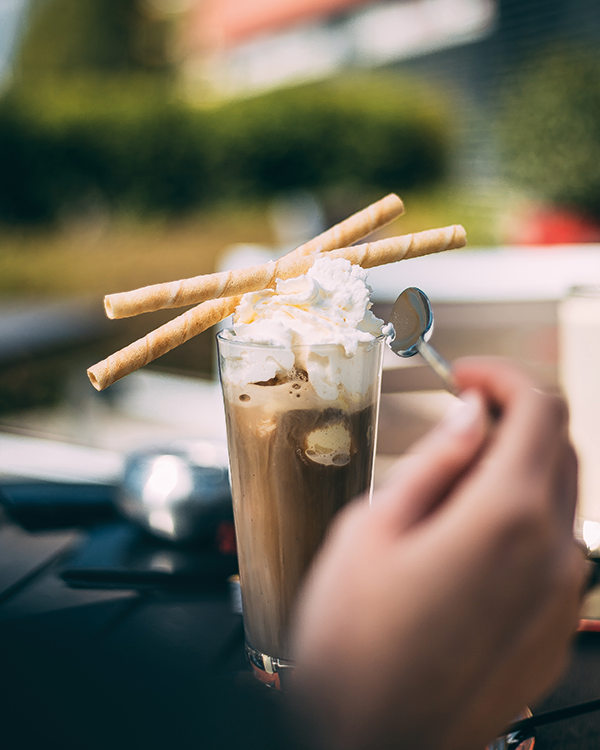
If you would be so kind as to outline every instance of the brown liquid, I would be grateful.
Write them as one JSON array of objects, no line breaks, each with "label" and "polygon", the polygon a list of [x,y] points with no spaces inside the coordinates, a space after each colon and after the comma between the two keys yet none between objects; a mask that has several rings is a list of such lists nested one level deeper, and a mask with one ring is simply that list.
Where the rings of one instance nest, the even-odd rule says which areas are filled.
[{"label": "brown liquid", "polygon": [[[331,407],[331,402],[323,402],[324,409],[317,409],[314,396],[308,397],[304,387],[289,383],[253,385],[235,395],[230,392],[226,410],[233,495],[245,624],[247,641],[255,649],[272,657],[289,658],[286,648],[286,635],[291,611],[303,577],[323,539],[333,516],[348,501],[369,489],[372,471],[376,422],[376,405],[374,401],[362,409],[348,410]],[[342,450],[315,457],[315,434],[317,445],[324,434],[344,439]]]}]

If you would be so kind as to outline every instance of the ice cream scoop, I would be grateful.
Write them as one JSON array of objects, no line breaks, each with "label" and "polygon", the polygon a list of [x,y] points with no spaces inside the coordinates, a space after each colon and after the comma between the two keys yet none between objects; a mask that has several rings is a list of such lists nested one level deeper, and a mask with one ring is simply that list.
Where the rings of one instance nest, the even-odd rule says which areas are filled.
[{"label": "ice cream scoop", "polygon": [[448,391],[458,396],[458,390],[452,374],[450,365],[428,342],[433,330],[434,317],[430,302],[426,294],[421,290],[415,287],[409,287],[400,294],[393,306],[389,322],[393,325],[394,331],[393,337],[388,338],[388,345],[395,354],[401,357],[411,357],[419,353],[440,377]]}]

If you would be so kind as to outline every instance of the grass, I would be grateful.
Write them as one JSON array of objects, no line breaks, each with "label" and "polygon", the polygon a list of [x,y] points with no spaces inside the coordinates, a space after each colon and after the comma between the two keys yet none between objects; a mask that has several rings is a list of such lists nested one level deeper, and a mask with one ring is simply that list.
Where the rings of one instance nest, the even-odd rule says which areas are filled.
[{"label": "grass", "polygon": [[390,227],[394,234],[417,231],[454,224],[461,224],[466,228],[469,248],[495,247],[502,244],[502,226],[505,216],[509,211],[511,198],[507,194],[492,187],[486,186],[478,191],[471,190],[448,184],[436,190],[403,196],[406,212],[404,216]]},{"label": "grass", "polygon": [[272,242],[264,211],[245,209],[226,215],[218,213],[175,221],[118,221],[109,224],[102,216],[86,222],[80,221],[58,230],[8,230],[0,235],[0,295],[41,295],[55,297],[104,294],[168,280],[212,272],[219,252],[229,244],[236,242]]}]

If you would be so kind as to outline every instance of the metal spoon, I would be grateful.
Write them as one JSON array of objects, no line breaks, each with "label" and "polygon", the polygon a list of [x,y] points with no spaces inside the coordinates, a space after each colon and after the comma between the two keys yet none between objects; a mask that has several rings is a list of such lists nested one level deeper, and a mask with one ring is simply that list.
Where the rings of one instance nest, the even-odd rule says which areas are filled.
[{"label": "metal spoon", "polygon": [[433,330],[433,314],[430,302],[425,293],[416,287],[409,287],[401,293],[394,304],[390,317],[390,321],[394,328],[394,337],[387,342],[392,351],[400,357],[412,357],[418,352],[423,358],[441,378],[446,388],[454,395],[458,395],[458,390],[452,374],[450,365],[428,342]]}]

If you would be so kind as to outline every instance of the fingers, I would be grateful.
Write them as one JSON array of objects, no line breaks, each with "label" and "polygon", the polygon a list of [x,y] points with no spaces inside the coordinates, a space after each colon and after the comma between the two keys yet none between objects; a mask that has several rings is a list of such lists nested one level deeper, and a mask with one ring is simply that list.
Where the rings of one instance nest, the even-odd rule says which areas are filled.
[{"label": "fingers", "polygon": [[498,359],[465,359],[456,363],[455,374],[460,387],[478,388],[491,404],[496,405],[500,415],[480,469],[496,476],[496,483],[510,484],[521,489],[505,499],[506,508],[514,509],[515,505],[526,501],[532,510],[536,501],[546,505],[550,501],[566,523],[571,524],[575,508],[577,487],[575,455],[569,441],[568,430],[568,414],[564,401],[558,397],[546,395],[536,388],[536,383],[513,365]]},{"label": "fingers", "polygon": [[[512,429],[512,434],[503,437],[505,443],[513,445],[514,453],[525,454],[529,461],[533,455],[531,451],[544,455],[546,446],[540,441],[545,438],[549,443],[557,438],[567,442],[567,408],[562,399],[544,394],[539,389],[536,382],[508,361],[492,358],[466,358],[455,363],[454,371],[459,389],[476,388],[499,414],[500,436]],[[531,442],[532,435],[536,437],[535,442]]]},{"label": "fingers", "polygon": [[[503,515],[508,522],[523,520],[540,524],[552,510],[554,532],[570,535],[577,494],[576,459],[568,438],[567,410],[561,399],[541,393],[533,380],[508,361],[493,358],[477,359],[464,359],[455,364],[455,375],[463,396],[455,411],[399,461],[384,485],[374,497],[373,506],[393,534],[409,529],[442,505],[464,504],[463,512],[497,524]],[[500,415],[490,432],[488,414],[493,409]],[[463,492],[455,492],[459,482]]]},{"label": "fingers", "polygon": [[[445,515],[444,538],[451,539],[461,532],[461,545],[477,550],[479,571],[485,571],[499,611],[511,616],[520,614],[524,625],[530,617],[531,627],[549,628],[549,633],[566,638],[574,627],[583,571],[582,563],[573,539],[572,526],[577,494],[577,463],[568,435],[567,409],[561,399],[541,393],[531,379],[512,365],[502,361],[463,360],[457,364],[455,374],[461,387],[476,387],[499,409],[500,417],[479,459],[457,489]],[[487,626],[487,632],[494,637],[494,626],[505,627],[495,610]],[[558,611],[553,619],[545,609],[553,602],[557,603]],[[502,560],[501,568],[492,564],[486,570],[486,562]],[[558,622],[563,615],[567,618],[557,630]]]},{"label": "fingers", "polygon": [[452,367],[459,391],[470,388],[477,388],[492,402],[503,408],[509,406],[517,394],[524,389],[536,388],[537,384],[511,361],[500,357],[466,357],[455,361]]},{"label": "fingers", "polygon": [[438,426],[414,446],[410,453],[399,461],[391,471],[383,487],[373,497],[373,507],[394,534],[409,528],[431,513],[447,494],[451,488],[478,454],[485,440],[488,427],[488,413],[483,397],[476,390],[467,390]]}]

